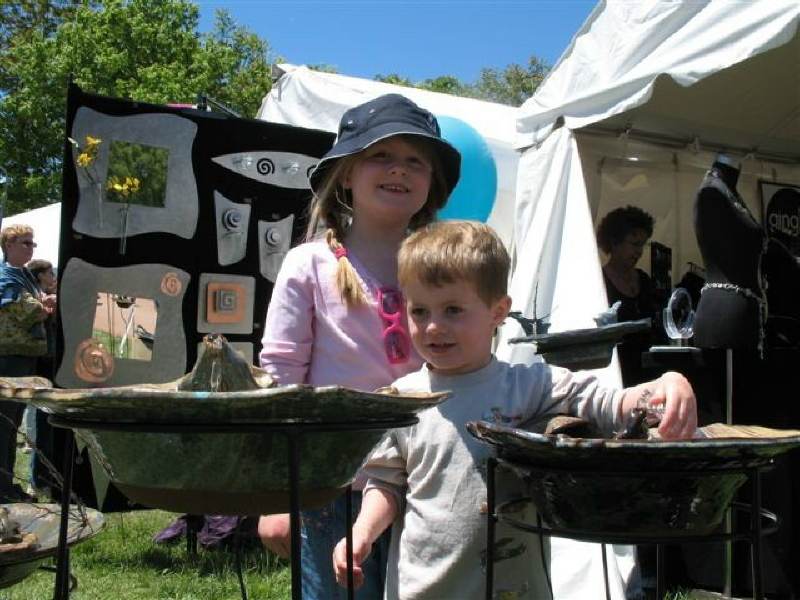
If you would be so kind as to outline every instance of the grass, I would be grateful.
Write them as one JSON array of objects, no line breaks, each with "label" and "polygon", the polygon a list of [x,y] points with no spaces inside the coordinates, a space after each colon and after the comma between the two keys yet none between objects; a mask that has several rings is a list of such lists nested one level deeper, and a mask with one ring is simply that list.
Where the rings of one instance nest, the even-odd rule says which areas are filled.
[{"label": "grass", "polygon": [[[225,550],[206,550],[199,546],[197,555],[188,555],[184,537],[175,545],[154,544],[152,537],[179,515],[163,511],[146,510],[123,513],[105,514],[106,527],[97,535],[71,549],[71,570],[79,584],[70,596],[72,600],[241,600],[234,552]],[[250,545],[242,550],[242,570],[248,597],[252,600],[285,600],[291,596],[291,577],[287,562],[257,546]],[[39,570],[18,584],[0,591],[0,600],[52,600],[56,574]],[[15,473],[23,487],[28,478],[30,455],[17,451]],[[55,565],[55,559],[45,564]],[[20,446],[24,438],[20,435]]]},{"label": "grass", "polygon": [[[240,599],[241,595],[235,568],[235,557],[232,551],[199,549],[195,557],[188,554],[184,543],[167,546],[150,541],[153,535],[177,516],[161,510],[106,514],[106,529],[94,538],[74,547],[71,553],[72,573],[78,580],[78,586],[69,597],[75,600],[127,600],[154,599],[173,600]],[[290,573],[286,563],[259,548],[243,550],[242,567],[248,598],[262,600],[285,599],[291,596]],[[15,586],[0,591],[0,600],[50,600],[53,596],[55,574],[39,570]]]},{"label": "grass", "polygon": [[[78,578],[78,588],[69,596],[74,600],[209,600],[236,600],[241,598],[233,552],[199,549],[196,556],[189,556],[182,539],[176,546],[155,545],[151,540],[153,534],[169,523],[177,515],[161,511],[138,511],[106,515],[106,529],[94,538],[75,547],[71,553],[73,575]],[[255,600],[284,600],[291,596],[291,577],[287,564],[262,550],[252,548],[242,553],[243,571],[248,598]],[[52,573],[38,571],[16,586],[0,591],[0,600],[51,600],[56,576]],[[687,591],[678,591],[666,595],[664,600],[693,600],[694,595]]]}]

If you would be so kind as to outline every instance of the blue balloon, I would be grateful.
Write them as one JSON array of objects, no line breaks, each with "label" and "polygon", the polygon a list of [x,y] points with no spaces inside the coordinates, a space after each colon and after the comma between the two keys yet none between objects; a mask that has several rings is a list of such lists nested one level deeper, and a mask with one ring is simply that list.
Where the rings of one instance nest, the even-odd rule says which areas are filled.
[{"label": "blue balloon", "polygon": [[462,120],[448,116],[437,116],[443,137],[459,151],[462,158],[460,180],[450,196],[445,206],[438,214],[439,219],[465,219],[486,222],[491,212],[497,193],[497,170],[495,161],[487,143],[477,130]]}]

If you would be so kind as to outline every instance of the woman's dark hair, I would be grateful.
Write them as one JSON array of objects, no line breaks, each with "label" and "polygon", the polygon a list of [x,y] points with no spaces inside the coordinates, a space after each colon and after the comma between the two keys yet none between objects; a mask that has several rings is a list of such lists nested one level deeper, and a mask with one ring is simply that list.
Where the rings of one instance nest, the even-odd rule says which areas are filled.
[{"label": "woman's dark hair", "polygon": [[626,236],[632,232],[638,230],[644,230],[649,239],[653,233],[654,219],[649,213],[637,207],[629,205],[628,206],[610,211],[601,221],[597,230],[597,238],[599,246],[604,252],[609,253],[613,246],[623,242]]}]

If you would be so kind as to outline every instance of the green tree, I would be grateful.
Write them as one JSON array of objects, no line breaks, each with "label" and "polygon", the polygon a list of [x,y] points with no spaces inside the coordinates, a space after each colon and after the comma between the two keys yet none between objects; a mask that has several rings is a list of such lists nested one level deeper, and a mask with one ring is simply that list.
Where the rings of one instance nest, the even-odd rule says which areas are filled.
[{"label": "green tree", "polygon": [[8,79],[5,69],[5,58],[8,54],[13,41],[17,38],[24,37],[34,32],[38,32],[46,36],[54,34],[58,26],[72,15],[77,8],[76,3],[69,0],[25,0],[14,2],[0,0],[0,93],[7,93],[8,89],[15,84],[13,80]]},{"label": "green tree", "polygon": [[493,68],[483,68],[477,82],[469,87],[469,95],[478,98],[494,102],[515,106],[519,106],[526,100],[531,97],[549,71],[549,66],[535,56],[531,56],[525,66],[513,63],[501,71]]},{"label": "green tree", "polygon": [[52,30],[48,28],[18,29],[11,37],[7,51],[0,54],[2,71],[13,84],[5,88],[0,96],[0,162],[7,174],[7,215],[55,201],[60,197],[61,160],[64,148],[66,85],[70,75],[81,88],[100,94],[154,103],[194,102],[199,91],[205,93],[245,116],[253,116],[270,86],[268,44],[250,31],[236,25],[226,11],[217,11],[213,32],[203,35],[197,33],[199,13],[196,5],[186,0],[104,0],[95,4],[84,2]]},{"label": "green tree", "polygon": [[513,63],[503,69],[483,68],[477,81],[473,83],[463,82],[454,76],[444,75],[414,83],[408,78],[395,73],[387,75],[378,74],[373,78],[377,81],[454,95],[463,96],[515,106],[519,106],[533,94],[549,71],[550,67],[537,57],[531,56],[525,66]]},{"label": "green tree", "polygon": [[409,79],[393,73],[387,75],[379,74],[374,77],[375,81],[408,87],[418,87]]},{"label": "green tree", "polygon": [[417,87],[431,91],[461,96],[468,95],[469,87],[461,82],[459,79],[453,76],[440,76],[435,78],[425,80],[417,85]]},{"label": "green tree", "polygon": [[336,66],[325,63],[318,63],[316,64],[307,64],[306,66],[311,70],[317,71],[319,72],[335,74],[339,72]]}]

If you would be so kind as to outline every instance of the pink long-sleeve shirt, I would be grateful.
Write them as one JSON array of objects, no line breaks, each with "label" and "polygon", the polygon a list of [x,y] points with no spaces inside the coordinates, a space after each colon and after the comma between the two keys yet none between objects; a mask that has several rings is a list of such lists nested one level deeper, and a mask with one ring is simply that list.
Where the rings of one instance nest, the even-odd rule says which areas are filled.
[{"label": "pink long-sleeve shirt", "polygon": [[[290,250],[285,258],[274,287],[266,319],[260,363],[280,384],[305,383],[317,386],[336,385],[367,391],[391,384],[396,379],[419,368],[423,362],[414,350],[406,363],[392,365],[387,358],[382,335],[385,327],[377,305],[378,291],[382,284],[370,274],[352,253],[347,255],[357,273],[368,300],[367,306],[348,307],[342,300],[335,281],[337,260],[324,241],[313,241],[298,246]],[[408,332],[407,318],[403,313],[402,322]]]}]

